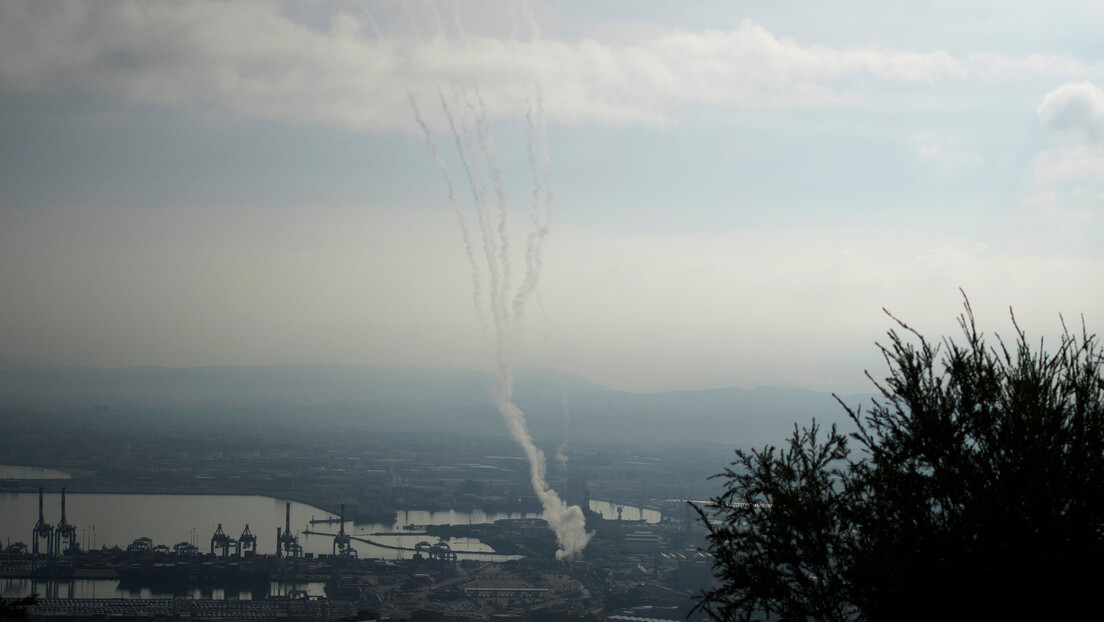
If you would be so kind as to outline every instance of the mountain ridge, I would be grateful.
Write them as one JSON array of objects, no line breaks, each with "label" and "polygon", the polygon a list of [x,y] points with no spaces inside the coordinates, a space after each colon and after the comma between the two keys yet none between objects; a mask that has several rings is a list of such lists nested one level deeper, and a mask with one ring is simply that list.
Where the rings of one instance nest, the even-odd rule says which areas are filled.
[{"label": "mountain ridge", "polygon": [[[80,366],[0,370],[0,408],[40,410],[50,412],[103,412],[136,414],[151,410],[191,413],[231,412],[244,421],[277,421],[285,423],[307,416],[315,425],[361,425],[383,429],[416,431],[430,429],[453,433],[482,434],[504,432],[491,398],[491,375],[484,371],[442,366],[406,367],[335,364],[281,364],[260,366],[209,366],[180,368],[149,366],[107,369]],[[642,393],[618,391],[573,374],[535,367],[519,367],[515,373],[515,401],[526,413],[534,436],[651,443],[669,441],[716,441],[744,445],[781,444],[796,424],[805,425],[812,419],[849,428],[851,424],[832,395],[804,388],[757,387],[750,390],[736,387]],[[842,397],[849,404],[867,400],[863,395]]]}]

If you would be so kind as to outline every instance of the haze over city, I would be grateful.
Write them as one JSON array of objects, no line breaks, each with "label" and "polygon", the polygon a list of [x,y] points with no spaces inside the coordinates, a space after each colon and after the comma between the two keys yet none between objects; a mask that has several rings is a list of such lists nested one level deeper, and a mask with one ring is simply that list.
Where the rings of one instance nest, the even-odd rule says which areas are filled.
[{"label": "haze over city", "polygon": [[439,95],[482,100],[512,214],[513,261],[522,264],[533,185],[527,113],[542,105],[555,201],[538,282],[515,361],[571,372],[614,389],[643,392],[728,386],[797,386],[844,392],[871,390],[862,372],[882,367],[875,343],[891,325],[883,306],[930,336],[953,332],[964,289],[985,329],[1011,333],[1008,307],[1031,335],[1055,335],[1061,323],[1104,326],[1100,210],[1104,205],[1104,4],[1092,1],[1035,6],[990,2],[825,3],[485,2],[6,2],[0,7],[0,348],[4,366],[184,366],[301,363],[489,367],[491,356],[472,302],[473,278],[446,186],[409,102],[414,100],[456,185],[460,209],[474,210]]}]

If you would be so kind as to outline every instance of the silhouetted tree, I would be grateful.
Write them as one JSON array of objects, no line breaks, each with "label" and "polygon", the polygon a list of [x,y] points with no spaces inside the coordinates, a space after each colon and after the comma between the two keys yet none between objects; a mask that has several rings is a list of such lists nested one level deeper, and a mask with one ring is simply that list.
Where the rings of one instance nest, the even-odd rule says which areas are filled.
[{"label": "silhouetted tree", "polygon": [[1097,610],[1095,595],[1104,578],[1104,362],[1098,340],[1082,328],[1080,336],[1065,329],[1055,348],[1032,347],[1012,317],[1016,341],[987,346],[967,302],[960,320],[962,342],[947,338],[934,344],[900,321],[882,350],[890,371],[886,379],[874,382],[881,395],[866,412],[844,406],[858,430],[845,438],[834,426],[825,434],[815,425],[795,432],[785,449],[737,450],[735,462],[715,477],[724,478],[724,491],[698,512],[706,523],[717,582],[696,605],[715,619],[858,620],[972,618],[1090,615]]},{"label": "silhouetted tree", "polygon": [[31,620],[30,615],[29,608],[37,604],[37,593],[29,596],[12,600],[0,599],[0,622],[19,622]]}]

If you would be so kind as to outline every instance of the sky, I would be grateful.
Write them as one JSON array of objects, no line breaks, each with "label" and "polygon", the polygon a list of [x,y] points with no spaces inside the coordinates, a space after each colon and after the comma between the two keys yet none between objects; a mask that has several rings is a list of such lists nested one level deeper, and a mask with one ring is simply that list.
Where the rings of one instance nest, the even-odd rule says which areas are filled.
[{"label": "sky", "polygon": [[955,334],[965,292],[985,334],[1014,335],[1009,309],[1030,338],[1054,341],[1063,324],[1104,331],[1104,50],[1102,1],[719,2],[446,0],[98,2],[3,0],[0,14],[0,364],[115,367],[320,363],[489,367],[492,359],[491,278],[483,240],[512,267],[514,289],[531,285],[534,293],[520,311],[513,361],[574,373],[615,389],[644,392],[734,386],[797,386],[843,393],[869,391],[886,369],[876,345],[894,325],[883,308],[931,338]]}]

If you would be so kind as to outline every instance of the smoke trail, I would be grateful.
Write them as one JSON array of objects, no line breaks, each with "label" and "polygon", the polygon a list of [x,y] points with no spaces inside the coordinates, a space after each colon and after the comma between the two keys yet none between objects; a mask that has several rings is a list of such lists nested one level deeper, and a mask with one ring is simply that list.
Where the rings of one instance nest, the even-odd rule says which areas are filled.
[{"label": "smoke trail", "polygon": [[[491,219],[486,187],[476,151],[477,138],[464,108],[459,106],[460,113],[459,118],[464,150],[461,156],[470,168],[474,182],[473,190],[476,201],[477,217],[483,239],[483,245],[491,277],[490,298],[491,317],[495,330],[495,349],[498,360],[512,356],[510,349],[513,343],[509,331],[510,317],[503,307],[505,294],[503,274],[509,272],[509,262],[504,260],[500,249],[503,243],[496,235]],[[464,101],[461,95],[457,94],[455,99],[460,102]],[[468,110],[472,109],[469,103]]]},{"label": "smoke trail", "polygon": [[546,483],[546,462],[543,452],[535,446],[525,423],[524,414],[512,401],[512,368],[508,362],[500,360],[495,391],[495,402],[516,441],[521,445],[529,461],[532,486],[542,504],[542,515],[556,534],[560,548],[555,554],[557,559],[569,559],[582,551],[592,535],[585,530],[585,518],[581,508],[567,505]]},{"label": "smoke trail", "polygon": [[[543,266],[542,257],[543,243],[548,234],[551,221],[553,192],[550,173],[550,162],[547,149],[542,100],[539,84],[535,84],[535,104],[527,114],[529,156],[531,172],[534,180],[534,197],[531,218],[533,229],[528,238],[526,253],[527,268],[525,278],[514,299],[514,313],[521,317],[528,298],[536,289]],[[538,154],[544,169],[545,177],[543,197],[537,165]]]},{"label": "smoke trail", "polygon": [[[438,88],[440,104],[449,126],[474,202],[481,244],[489,281],[487,310],[494,330],[495,370],[492,397],[512,436],[523,450],[529,463],[531,484],[542,505],[542,515],[556,535],[558,544],[557,559],[571,558],[581,552],[589,540],[582,509],[577,506],[568,506],[547,483],[545,454],[536,447],[526,425],[524,413],[513,402],[513,356],[518,344],[526,303],[535,292],[542,266],[541,251],[551,218],[550,161],[548,157],[539,84],[536,89],[536,102],[527,115],[529,123],[529,160],[535,188],[530,219],[533,225],[525,250],[525,276],[516,292],[512,292],[509,229],[509,203],[499,168],[498,156],[488,120],[486,104],[477,86],[471,87],[475,95],[453,90],[451,100]],[[469,260],[475,267],[480,263],[455,198],[455,188],[434,145],[430,150],[446,178],[454,208],[458,214]],[[498,206],[497,228],[491,224],[491,210],[478,152],[484,159]],[[411,95],[411,105],[428,145],[432,145],[429,131]],[[440,35],[443,29],[436,6],[429,4],[430,19]],[[477,281],[474,296],[478,313],[483,313],[482,290]],[[458,34],[471,45],[457,10],[455,14]],[[535,36],[540,35],[527,5],[524,9]],[[481,281],[482,271],[472,270],[476,280]],[[538,162],[543,165],[544,181],[542,185]],[[417,26],[408,5],[407,10],[416,31]]]},{"label": "smoke trail", "polygon": [[[570,558],[582,551],[591,536],[586,530],[584,512],[577,506],[568,506],[546,482],[546,462],[543,452],[534,446],[526,426],[523,413],[512,401],[512,362],[502,358],[499,362],[498,379],[496,386],[496,403],[516,439],[525,451],[530,463],[532,485],[542,503],[544,517],[556,534],[560,547],[556,554],[558,560]],[[531,125],[535,127],[536,148],[545,167],[544,200],[542,206],[539,174],[534,174],[535,193],[532,220],[535,230],[530,234],[526,255],[526,272],[524,280],[515,295],[511,308],[502,311],[513,315],[516,328],[520,328],[526,304],[535,291],[542,267],[541,254],[543,240],[547,237],[551,214],[550,162],[544,137],[543,112],[539,88],[537,92],[536,115],[529,115]],[[535,171],[536,157],[530,157]]]},{"label": "smoke trail", "polygon": [[377,40],[381,42],[383,41],[380,30],[369,9],[365,6],[361,6],[360,10],[373,32]]},{"label": "smoke trail", "polygon": [[[494,142],[486,118],[486,105],[476,86],[474,93],[478,103],[478,109],[472,108],[480,141],[496,193],[499,209],[498,233],[500,246],[499,253],[502,270],[502,291],[509,292],[511,288],[511,275],[509,253],[509,238],[508,234],[509,216],[508,203],[501,175],[499,171],[497,155]],[[504,325],[509,326],[511,322],[507,321]]]},{"label": "smoke trail", "polygon": [[[534,181],[534,198],[531,219],[534,228],[529,237],[526,254],[526,270],[525,279],[515,295],[512,311],[520,323],[528,298],[535,293],[542,268],[542,248],[549,231],[554,194],[551,182],[551,167],[548,153],[544,120],[542,92],[539,83],[535,83],[535,110],[528,113],[530,165]],[[521,411],[509,401],[507,407],[499,406],[505,417],[514,410],[519,420],[519,430],[515,435],[530,457],[533,485],[544,506],[544,517],[556,533],[561,549],[556,553],[557,559],[570,558],[582,550],[592,536],[586,531],[583,510],[577,506],[567,506],[553,490],[549,489],[545,480],[545,462],[543,453],[533,445],[526,429]],[[544,170],[543,202],[540,179],[536,165],[537,153]],[[500,376],[512,383],[511,369],[500,369]],[[532,25],[535,37],[540,35],[533,20]],[[565,413],[568,413],[565,391],[563,395]]]},{"label": "smoke trail", "polygon": [[[422,131],[424,142],[434,159],[447,185],[449,201],[457,220],[464,248],[472,273],[473,292],[472,296],[473,304],[483,337],[487,340],[488,330],[482,303],[482,279],[479,262],[476,258],[466,217],[460,208],[456,196],[455,187],[447,167],[432,137],[431,131],[426,123],[412,91],[407,85],[406,91],[416,122]],[[367,7],[362,7],[363,13],[377,40],[383,43],[383,37],[377,24]],[[439,14],[431,3],[427,3],[431,14],[430,22],[436,24],[438,36],[443,37],[443,29]],[[450,126],[459,146],[459,136],[443,95],[438,87],[438,92]],[[403,2],[404,8],[414,30],[416,38],[421,39],[416,19],[408,2]],[[467,160],[461,152],[461,160],[470,185],[474,190],[477,186],[467,165]],[[494,265],[489,265],[489,270],[493,269]]]},{"label": "smoke trail", "polygon": [[[585,517],[580,507],[567,505],[547,484],[545,455],[534,445],[522,412],[512,401],[513,379],[513,354],[517,344],[518,331],[528,298],[534,293],[541,266],[539,241],[547,235],[546,219],[537,218],[538,229],[530,238],[539,242],[530,244],[529,258],[523,286],[518,289],[511,304],[507,304],[509,292],[503,288],[505,277],[492,282],[492,313],[496,330],[497,366],[493,395],[496,406],[506,422],[511,434],[523,449],[529,462],[532,486],[542,505],[542,515],[556,534],[560,548],[556,554],[558,559],[565,559],[575,556],[584,548],[590,537],[585,528]],[[508,246],[508,230],[500,226],[497,253],[488,252],[488,261],[493,262],[495,256],[502,262],[497,271],[500,275],[505,272],[509,263],[509,256],[502,252],[502,246]],[[477,186],[482,187],[470,139],[470,130],[462,116],[467,149]],[[495,233],[489,226],[483,226],[485,248],[493,248],[495,244]],[[545,148],[540,143],[540,129],[536,132],[538,149]],[[479,112],[469,106],[478,117]],[[481,191],[479,197],[486,197]]]},{"label": "smoke trail", "polygon": [[535,125],[537,132],[537,142],[541,161],[545,175],[546,196],[545,198],[546,220],[551,221],[551,211],[555,194],[551,179],[551,163],[547,143],[547,130],[545,122],[543,103],[543,90],[539,82],[534,81],[536,115],[535,113]]},{"label": "smoke trail", "polygon": [[[539,247],[536,241],[547,233],[548,219],[542,217],[542,186],[538,167],[535,142],[537,133],[534,117],[534,107],[532,103],[526,113],[527,127],[527,150],[531,176],[533,180],[532,208],[530,214],[530,219],[533,226],[533,230],[528,237],[526,252],[527,275],[538,274],[540,269],[539,260]],[[534,283],[531,288],[536,294],[538,305],[548,327],[545,337],[545,345],[551,332],[551,325]],[[530,283],[525,282],[520,290],[525,291]]]},{"label": "smoke trail", "polygon": [[424,0],[423,5],[426,11],[428,20],[433,26],[437,37],[444,38],[444,28],[440,13],[433,1],[434,0]]},{"label": "smoke trail", "polygon": [[459,129],[444,93],[438,89],[441,105],[454,138],[455,143],[468,183],[472,190],[481,237],[483,251],[487,262],[490,284],[490,316],[495,329],[497,351],[501,349],[501,334],[503,330],[501,315],[497,308],[499,304],[499,286],[498,263],[495,256],[493,235],[491,234],[486,212],[485,190],[477,161],[472,157],[471,132],[462,116]]},{"label": "smoke trail", "polygon": [[[498,156],[493,138],[490,133],[490,125],[487,121],[487,105],[479,90],[479,84],[472,84],[478,106],[464,98],[468,111],[474,123],[479,145],[487,163],[487,172],[494,187],[499,210],[498,239],[492,244],[497,246],[499,256],[498,265],[501,281],[499,292],[510,292],[510,240],[508,232],[509,224],[509,205],[498,164]],[[453,3],[453,15],[457,32],[463,40],[467,49],[471,49],[471,40],[460,19],[459,4]],[[438,35],[444,36],[444,28],[439,12],[432,2],[428,2],[429,6],[433,12],[433,19],[437,26]],[[468,144],[468,157],[476,159],[474,150]],[[503,325],[509,326],[510,316],[502,316]],[[475,160],[472,166],[477,166]]]},{"label": "smoke trail", "polygon": [[541,37],[541,33],[532,11],[532,8],[528,0],[523,0],[521,3],[521,10],[530,27],[533,40],[537,40]]},{"label": "smoke trail", "polygon": [[453,0],[452,4],[453,12],[453,18],[454,26],[459,36],[464,42],[466,47],[471,48],[471,40],[462,23],[459,5],[459,0]]},{"label": "smoke trail", "polygon": [[473,294],[473,302],[483,335],[487,335],[487,328],[482,309],[481,276],[478,262],[475,256],[466,219],[457,202],[454,185],[446,165],[439,152],[429,129],[422,116],[413,94],[407,89],[408,99],[418,124],[422,130],[426,147],[429,149],[436,163],[446,182],[450,204],[457,219],[465,252],[472,272]]},{"label": "smoke trail", "polygon": [[511,29],[509,37],[511,41],[517,41],[520,34],[519,3],[513,2],[508,2],[511,19]]},{"label": "smoke trail", "polygon": [[527,131],[527,150],[531,175],[533,180],[533,205],[531,213],[531,219],[535,226],[539,226],[540,222],[539,217],[542,193],[542,188],[538,166],[535,143],[537,131],[535,127],[534,114],[534,107],[532,103],[526,113]]},{"label": "smoke trail", "polygon": [[[512,305],[508,306],[504,276],[492,284],[492,313],[497,332],[497,371],[493,395],[496,406],[506,422],[511,434],[523,449],[529,462],[532,486],[542,505],[542,515],[556,534],[560,549],[556,552],[557,559],[566,559],[578,554],[584,548],[590,537],[585,528],[585,517],[580,507],[567,505],[547,484],[545,455],[534,444],[526,424],[523,411],[512,402],[513,378],[513,354],[517,344],[517,332],[528,297],[533,293],[539,274],[541,264],[539,254],[540,248],[538,243],[530,254],[534,259],[528,267],[524,286],[517,292]],[[508,272],[509,256],[501,250],[508,245],[508,230],[500,226],[497,257],[503,264],[498,268],[500,275]],[[477,185],[483,188],[470,139],[466,139],[466,144]],[[484,225],[485,248],[493,248],[495,232]],[[547,229],[543,227],[536,239],[543,239]],[[488,250],[488,261],[492,262],[496,254]],[[464,132],[467,138],[469,130],[465,127]]]},{"label": "smoke trail", "polygon": [[417,24],[417,20],[412,10],[411,10],[409,2],[405,1],[402,4],[407,15],[416,38],[420,41],[422,40],[421,32]]},{"label": "smoke trail", "polygon": [[567,391],[561,374],[557,371],[555,374],[561,395],[561,409],[565,422],[565,437],[558,448],[554,457],[557,461],[562,471],[566,473],[568,459],[566,451],[571,435],[571,416]]}]

